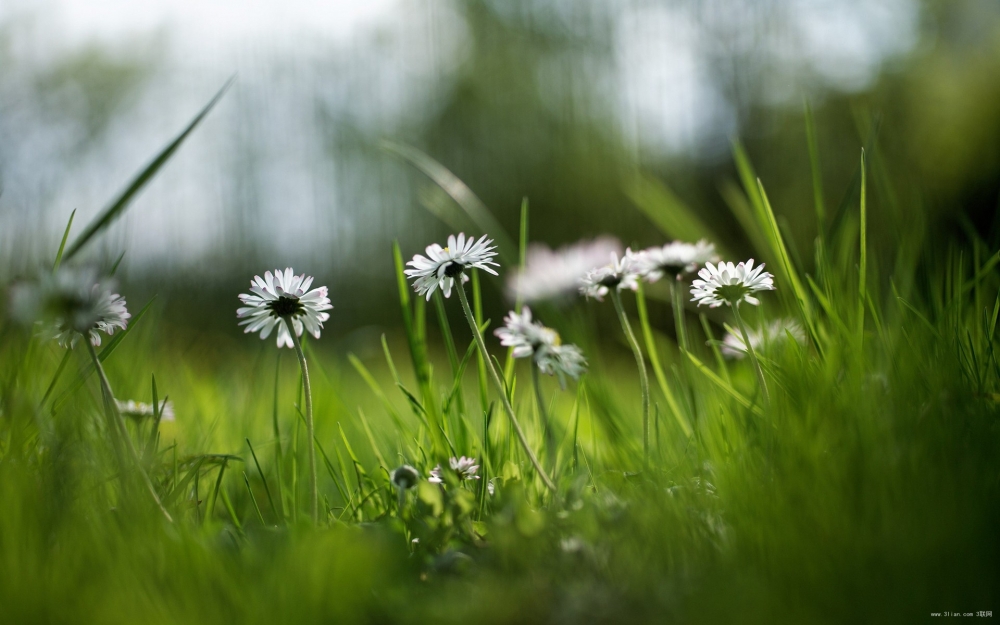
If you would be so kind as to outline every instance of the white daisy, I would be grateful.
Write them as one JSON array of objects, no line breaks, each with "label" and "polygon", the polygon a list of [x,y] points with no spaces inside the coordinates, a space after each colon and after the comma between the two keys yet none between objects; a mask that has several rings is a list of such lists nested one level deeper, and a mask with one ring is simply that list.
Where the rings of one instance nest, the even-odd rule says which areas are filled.
[{"label": "white daisy", "polygon": [[393,470],[390,476],[391,482],[401,491],[408,489],[416,485],[420,477],[418,471],[410,465],[405,464]]},{"label": "white daisy", "polygon": [[57,340],[61,346],[68,348],[76,344],[81,335],[86,335],[93,346],[100,346],[102,340],[99,331],[112,336],[117,329],[125,329],[131,316],[127,309],[125,299],[113,291],[113,283],[109,280],[102,280],[93,268],[76,269],[61,268],[57,273],[43,277],[38,284],[23,284],[16,287],[12,295],[12,312],[15,317],[25,322],[42,321],[42,336]]},{"label": "white daisy", "polygon": [[587,361],[579,347],[572,344],[558,344],[541,350],[536,356],[536,362],[541,372],[550,375],[557,375],[561,386],[565,389],[565,376],[577,379],[587,370]]},{"label": "white daisy", "polygon": [[463,283],[470,278],[464,273],[466,269],[477,268],[497,276],[496,271],[489,266],[500,266],[492,260],[497,254],[491,240],[485,234],[477,241],[472,237],[466,238],[463,232],[457,236],[453,235],[448,236],[448,246],[443,248],[435,243],[426,248],[427,257],[417,254],[406,264],[412,268],[404,271],[407,277],[414,279],[413,287],[419,295],[425,295],[428,301],[436,289],[440,288],[445,297],[449,297],[456,278],[460,276]]},{"label": "white daisy", "polygon": [[[463,456],[459,458],[452,457],[449,461],[450,468],[463,480],[481,479],[476,474],[480,465],[475,464],[476,460],[473,458]],[[439,465],[430,471],[430,475],[427,480],[432,483],[443,483],[443,479],[441,475],[442,468]]]},{"label": "white daisy", "polygon": [[665,275],[678,278],[685,273],[693,273],[700,266],[708,262],[718,262],[714,244],[710,243],[705,240],[701,240],[694,244],[680,241],[675,241],[661,247],[650,248],[636,254],[638,271],[648,282],[656,282]]},{"label": "white daisy", "polygon": [[724,304],[732,306],[744,301],[756,306],[760,302],[751,294],[756,292],[775,289],[772,274],[763,271],[764,263],[754,267],[753,259],[735,265],[731,262],[722,262],[717,265],[709,262],[698,273],[700,279],[695,279],[691,286],[692,301],[714,308]]},{"label": "white daisy", "polygon": [[505,326],[497,329],[494,333],[500,339],[503,346],[512,347],[514,358],[522,358],[534,355],[537,349],[547,346],[559,344],[559,336],[556,331],[537,322],[533,321],[531,309],[524,305],[521,315],[512,310],[505,318]]},{"label": "white daisy", "polygon": [[610,255],[610,263],[590,271],[581,279],[579,290],[585,296],[602,301],[604,296],[608,294],[611,288],[615,288],[619,291],[624,289],[637,290],[639,274],[637,270],[636,256],[630,249],[626,249],[625,254],[619,258],[613,251]]},{"label": "white daisy", "polygon": [[[787,340],[790,335],[797,343],[805,344],[806,336],[801,326],[796,320],[780,319],[772,322],[761,329],[748,331],[748,336],[752,350],[759,352],[768,345],[775,345]],[[722,343],[720,349],[724,356],[729,358],[742,359],[747,353],[746,346],[740,333],[729,330]]]},{"label": "white daisy", "polygon": [[[115,400],[119,412],[124,416],[140,419],[154,416],[153,404],[148,403],[138,402],[131,400],[123,401]],[[169,401],[164,400],[160,402],[160,415],[161,421],[174,421],[175,417],[173,403]]]},{"label": "white daisy", "polygon": [[290,320],[298,337],[306,330],[318,340],[324,322],[329,319],[329,313],[323,312],[333,308],[329,300],[327,287],[323,286],[310,290],[313,276],[295,275],[291,267],[283,271],[275,269],[274,275],[268,270],[263,277],[257,276],[251,281],[251,294],[240,294],[239,298],[246,306],[237,309],[238,318],[243,319],[239,324],[246,326],[245,333],[260,331],[261,339],[265,339],[277,329],[277,347],[293,347],[293,342],[284,319]]},{"label": "white daisy", "polygon": [[581,241],[572,245],[562,247],[555,251],[542,244],[531,244],[527,250],[524,267],[509,279],[508,290],[512,299],[519,298],[526,302],[532,302],[551,299],[576,293],[580,284],[580,280],[590,271],[606,263],[610,253],[621,254],[622,247],[619,241],[612,237],[604,236],[588,241]]},{"label": "white daisy", "polygon": [[565,375],[577,379],[586,369],[586,361],[580,349],[574,345],[563,345],[558,332],[532,320],[531,310],[525,305],[521,314],[511,311],[505,318],[505,326],[496,330],[495,335],[501,339],[501,345],[513,348],[512,355],[516,358],[532,357],[541,372],[550,375],[557,374],[561,385],[565,387]]}]

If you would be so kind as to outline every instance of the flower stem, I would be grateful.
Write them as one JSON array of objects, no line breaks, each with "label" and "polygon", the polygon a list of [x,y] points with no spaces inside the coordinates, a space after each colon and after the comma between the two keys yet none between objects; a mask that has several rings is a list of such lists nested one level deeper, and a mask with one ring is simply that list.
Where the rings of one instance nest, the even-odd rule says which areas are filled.
[{"label": "flower stem", "polygon": [[[675,331],[677,340],[682,352],[688,352],[688,347],[684,319],[684,290],[681,286],[680,281],[675,279],[671,284],[671,291],[673,303],[673,310],[675,322]],[[682,361],[686,361],[686,357]]]},{"label": "flower stem", "polygon": [[766,408],[770,408],[770,399],[763,372],[755,352],[751,344],[745,324],[739,311],[738,303],[731,306],[745,346],[749,354],[757,376]]},{"label": "flower stem", "polygon": [[539,369],[536,363],[532,362],[531,368],[532,372],[532,380],[537,407],[539,415],[542,421],[546,445],[548,465],[550,468],[554,468],[555,462],[555,444],[548,413],[546,409],[539,373]]},{"label": "flower stem", "polygon": [[618,290],[614,288],[611,292],[613,302],[624,332],[633,352],[639,372],[642,400],[642,418],[644,463],[648,463],[649,449],[649,393],[648,378],[642,353],[625,313]]},{"label": "flower stem", "polygon": [[[125,446],[147,489],[158,508],[168,522],[172,523],[173,519],[162,503],[151,480],[145,470],[119,411],[108,379],[95,349],[86,336],[84,336],[84,342],[87,346],[100,380],[107,419],[110,433],[118,460],[120,470],[124,471],[125,464],[121,449],[121,439],[125,441]],[[123,484],[125,478],[123,473]]]},{"label": "flower stem", "polygon": [[318,494],[313,409],[311,393],[311,386],[306,359],[301,345],[301,341],[296,333],[291,318],[285,317],[284,322],[290,334],[299,362],[302,375],[305,400],[305,411],[307,432],[310,485],[310,512],[313,523],[318,525]]},{"label": "flower stem", "polygon": [[517,436],[529,459],[547,488],[554,492],[558,491],[555,485],[544,470],[528,443],[524,433],[517,419],[506,393],[505,388],[487,352],[485,342],[477,325],[462,284],[458,279],[457,290],[466,316],[475,338],[479,350],[486,364],[486,368],[490,375],[501,399],[502,404],[509,418]]}]

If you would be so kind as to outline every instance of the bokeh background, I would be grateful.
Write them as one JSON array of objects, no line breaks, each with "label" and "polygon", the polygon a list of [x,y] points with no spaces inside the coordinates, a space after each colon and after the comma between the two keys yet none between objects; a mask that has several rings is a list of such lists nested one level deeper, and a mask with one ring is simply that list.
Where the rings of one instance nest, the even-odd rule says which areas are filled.
[{"label": "bokeh background", "polygon": [[[863,146],[888,186],[873,188],[870,233],[874,256],[891,254],[899,232],[883,224],[904,222],[924,231],[931,242],[974,229],[991,238],[1000,195],[1000,3],[981,0],[371,0],[364,2],[301,0],[5,0],[0,6],[0,273],[8,279],[51,261],[67,218],[77,208],[77,233],[232,75],[237,79],[225,97],[121,220],[86,253],[91,261],[108,265],[125,250],[119,277],[134,306],[156,293],[167,321],[236,335],[235,298],[252,274],[289,264],[329,285],[335,306],[334,333],[398,321],[390,249],[395,238],[408,256],[452,230],[441,218],[451,200],[422,173],[384,148],[386,140],[416,147],[455,173],[481,198],[508,232],[515,234],[522,197],[531,201],[531,239],[557,245],[611,231],[626,244],[645,246],[664,240],[642,209],[643,202],[673,197],[693,208],[731,251],[750,254],[727,202],[736,179],[731,140],[741,140],[766,187],[799,262],[809,270],[817,231],[804,119],[806,104],[815,116],[828,223],[851,218],[846,208],[856,199],[859,156]],[[485,289],[487,305],[501,312],[502,284],[493,280]]]}]

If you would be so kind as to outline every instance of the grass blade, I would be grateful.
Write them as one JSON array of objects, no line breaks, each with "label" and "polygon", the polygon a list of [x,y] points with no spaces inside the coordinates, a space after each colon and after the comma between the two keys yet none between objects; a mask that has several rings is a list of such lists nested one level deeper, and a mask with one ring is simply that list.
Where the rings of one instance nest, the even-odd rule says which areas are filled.
[{"label": "grass blade", "polygon": [[383,148],[407,161],[427,176],[443,190],[462,208],[481,231],[495,240],[498,248],[498,253],[505,264],[513,264],[515,248],[513,241],[483,202],[465,183],[444,166],[423,152],[409,145],[390,141],[382,141]]},{"label": "grass blade", "polygon": [[264,486],[269,503],[276,518],[282,518],[279,514],[269,489],[268,483],[265,477],[249,438],[245,438],[246,441],[249,448],[260,478]]},{"label": "grass blade", "polygon": [[229,79],[225,84],[179,135],[164,148],[126,187],[109,205],[105,207],[76,239],[62,257],[67,260],[74,256],[95,236],[106,228],[127,209],[133,199],[158,172],[163,165],[169,160],[184,141],[221,98],[234,81],[235,77]]},{"label": "grass blade", "polygon": [[57,271],[61,263],[68,238],[77,209],[73,209],[70,216],[60,243],[53,266],[53,274]]},{"label": "grass blade", "polygon": [[739,403],[751,411],[758,416],[764,416],[759,406],[751,402],[744,396],[700,361],[696,356],[689,352],[686,353],[688,357],[699,371],[714,384],[732,397]]}]

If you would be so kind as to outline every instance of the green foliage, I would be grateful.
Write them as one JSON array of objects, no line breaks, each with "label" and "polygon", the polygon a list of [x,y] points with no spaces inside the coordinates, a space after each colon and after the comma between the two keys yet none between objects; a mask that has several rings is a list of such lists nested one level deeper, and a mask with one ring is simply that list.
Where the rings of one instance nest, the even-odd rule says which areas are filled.
[{"label": "green foliage", "polygon": [[[434,301],[440,343],[428,332],[425,301],[411,297],[398,244],[393,250],[403,330],[342,359],[308,343],[317,436],[306,441],[301,377],[292,367],[282,367],[270,340],[258,348],[206,334],[184,342],[154,308],[145,307],[99,356],[118,398],[153,399],[153,417],[128,423],[142,466],[174,521],[168,523],[133,479],[120,479],[92,361],[5,323],[0,356],[0,601],[10,622],[335,622],[675,622],[692,623],[915,622],[934,611],[991,609],[1000,580],[1000,425],[1000,367],[996,354],[996,325],[1000,307],[999,255],[975,236],[928,248],[919,231],[901,227],[904,251],[890,263],[867,254],[867,219],[886,202],[866,152],[857,195],[861,221],[845,216],[818,230],[824,246],[810,275],[793,258],[763,187],[737,143],[737,168],[744,186],[727,191],[777,272],[777,296],[764,296],[761,310],[740,309],[751,327],[792,312],[806,327],[810,341],[766,341],[757,349],[771,399],[766,403],[749,362],[723,360],[715,337],[732,320],[725,310],[708,311],[688,333],[687,348],[673,344],[641,291],[635,305],[655,379],[648,463],[644,461],[639,387],[625,347],[606,340],[582,303],[569,312],[543,311],[587,346],[591,372],[572,390],[543,378],[536,398],[524,362],[513,362],[500,383],[521,420],[529,446],[550,465],[557,492],[548,491],[497,408],[500,398],[486,383],[486,365],[495,357],[466,344],[469,329],[449,326],[458,298]],[[305,457],[311,443],[320,457],[320,522],[309,522]],[[470,317],[483,331],[492,323],[473,274]],[[423,477],[412,488],[393,483],[391,471],[406,463]],[[451,469],[448,456],[476,457],[478,480]],[[176,421],[166,421],[159,408],[161,393],[175,404]],[[524,207],[519,250],[528,242]],[[62,380],[60,373],[78,364],[78,376]],[[672,223],[690,229],[694,222],[675,215]],[[440,484],[426,479],[439,466]]]}]

